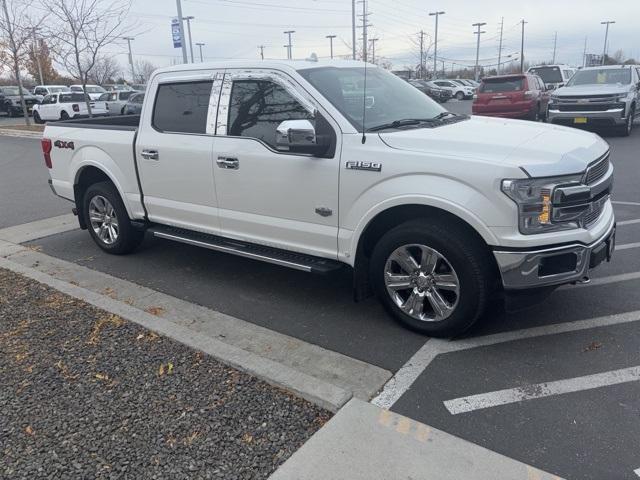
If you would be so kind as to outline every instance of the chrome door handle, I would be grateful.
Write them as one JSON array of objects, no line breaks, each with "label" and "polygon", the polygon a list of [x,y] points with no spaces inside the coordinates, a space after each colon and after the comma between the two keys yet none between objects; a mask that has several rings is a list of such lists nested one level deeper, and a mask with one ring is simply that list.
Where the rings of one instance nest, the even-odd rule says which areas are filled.
[{"label": "chrome door handle", "polygon": [[141,155],[144,159],[153,160],[159,160],[159,152],[155,150],[142,150]]},{"label": "chrome door handle", "polygon": [[237,158],[227,157],[218,157],[217,162],[217,163],[220,168],[238,170],[239,168],[239,161]]}]

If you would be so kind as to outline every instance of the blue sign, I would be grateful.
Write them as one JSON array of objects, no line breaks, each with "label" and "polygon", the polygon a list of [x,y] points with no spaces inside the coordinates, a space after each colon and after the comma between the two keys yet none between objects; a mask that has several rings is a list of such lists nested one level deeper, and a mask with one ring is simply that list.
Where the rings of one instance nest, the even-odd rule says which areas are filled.
[{"label": "blue sign", "polygon": [[173,18],[171,24],[172,35],[173,43],[174,48],[181,48],[182,46],[181,39],[181,35],[179,21],[177,18]]}]

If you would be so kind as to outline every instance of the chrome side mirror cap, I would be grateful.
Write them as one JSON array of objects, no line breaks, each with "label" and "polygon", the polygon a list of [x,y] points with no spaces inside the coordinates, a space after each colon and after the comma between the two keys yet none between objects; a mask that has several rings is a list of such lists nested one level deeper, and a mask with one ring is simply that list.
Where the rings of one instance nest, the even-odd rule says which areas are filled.
[{"label": "chrome side mirror cap", "polygon": [[279,149],[294,151],[304,151],[317,146],[317,140],[315,127],[310,120],[303,119],[299,120],[285,120],[278,125],[276,132],[276,143]]}]

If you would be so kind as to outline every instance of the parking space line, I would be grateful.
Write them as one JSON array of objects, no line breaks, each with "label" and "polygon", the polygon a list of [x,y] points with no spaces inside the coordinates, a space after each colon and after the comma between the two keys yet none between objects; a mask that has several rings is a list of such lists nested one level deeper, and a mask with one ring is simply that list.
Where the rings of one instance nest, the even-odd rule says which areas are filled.
[{"label": "parking space line", "polygon": [[515,403],[536,399],[594,389],[619,384],[640,381],[640,366],[633,367],[555,381],[523,386],[448,400],[443,402],[448,411],[453,415]]},{"label": "parking space line", "polygon": [[385,385],[382,391],[374,398],[369,402],[379,407],[388,409],[406,392],[437,355],[443,351],[446,351],[449,342],[437,339],[429,339],[395,374]]},{"label": "parking space line", "polygon": [[640,477],[640,468],[639,468],[635,470],[634,469],[634,473],[639,477]]},{"label": "parking space line", "polygon": [[624,226],[628,225],[639,224],[640,223],[640,219],[632,219],[634,220],[629,220],[621,221],[617,222],[617,226]]},{"label": "parking space line", "polygon": [[631,249],[640,247],[640,242],[638,242],[634,243],[624,244],[620,245],[616,245],[616,251]]},{"label": "parking space line", "polygon": [[640,202],[619,201],[618,201],[612,201],[613,204],[623,205],[636,206],[640,206]]}]

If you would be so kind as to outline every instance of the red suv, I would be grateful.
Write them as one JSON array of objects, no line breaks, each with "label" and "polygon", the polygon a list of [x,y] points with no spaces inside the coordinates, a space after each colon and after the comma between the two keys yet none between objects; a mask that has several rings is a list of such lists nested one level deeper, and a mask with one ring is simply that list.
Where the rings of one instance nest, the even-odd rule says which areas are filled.
[{"label": "red suv", "polygon": [[483,79],[473,103],[472,109],[473,115],[478,115],[522,119],[528,119],[536,121],[546,119],[546,115],[549,98],[549,94],[543,81],[537,75],[527,74],[509,75],[489,77]]}]

